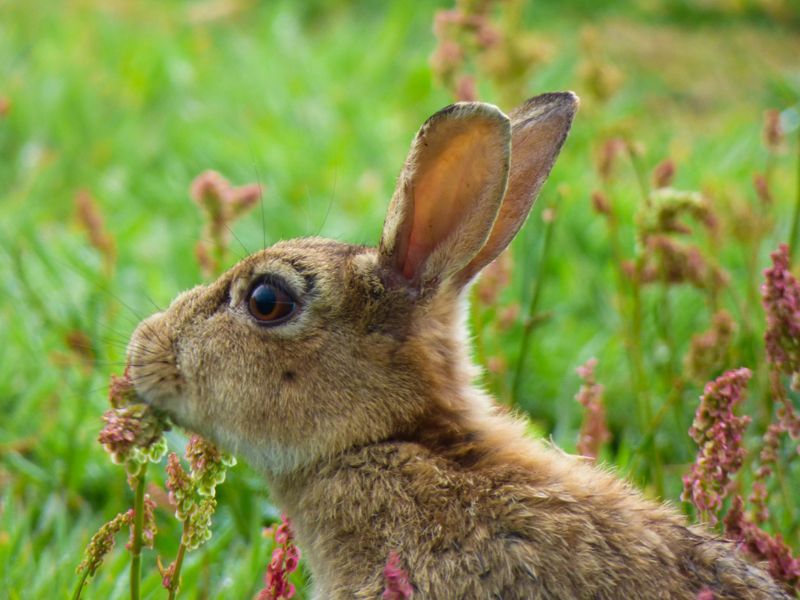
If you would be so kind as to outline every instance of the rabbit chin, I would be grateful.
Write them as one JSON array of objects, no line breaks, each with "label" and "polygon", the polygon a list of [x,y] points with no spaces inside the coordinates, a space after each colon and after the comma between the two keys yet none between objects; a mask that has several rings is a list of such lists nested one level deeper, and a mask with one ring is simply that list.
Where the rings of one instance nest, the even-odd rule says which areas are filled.
[{"label": "rabbit chin", "polygon": [[216,442],[219,446],[236,455],[244,458],[248,465],[268,478],[286,475],[297,471],[303,467],[313,463],[318,458],[317,454],[311,451],[309,447],[290,447],[284,444],[261,441],[254,443],[248,443],[232,436],[226,441],[224,433]]},{"label": "rabbit chin", "polygon": [[162,393],[156,389],[144,390],[137,386],[137,396],[140,401],[149,406],[160,413],[165,414],[173,425],[204,435],[204,432],[199,431],[197,426],[198,422],[195,412],[192,408],[194,404],[180,394],[170,395]]},{"label": "rabbit chin", "polygon": [[301,446],[292,446],[285,443],[266,440],[247,440],[236,434],[228,431],[213,420],[195,418],[188,406],[183,410],[178,409],[179,406],[187,406],[185,402],[173,401],[169,403],[170,409],[165,411],[172,423],[189,431],[197,434],[214,443],[219,449],[243,458],[248,465],[266,477],[283,476],[309,466],[326,453],[309,439]]},{"label": "rabbit chin", "polygon": [[195,408],[200,405],[198,401],[181,393],[170,394],[156,387],[145,389],[137,388],[137,396],[142,402],[167,415],[172,424],[197,434],[212,442],[222,450],[242,457],[252,467],[265,476],[278,476],[287,474],[312,463],[324,454],[321,445],[307,438],[302,446],[294,446],[281,442],[274,442],[267,440],[248,440],[225,427],[224,419],[215,419],[199,413]]}]

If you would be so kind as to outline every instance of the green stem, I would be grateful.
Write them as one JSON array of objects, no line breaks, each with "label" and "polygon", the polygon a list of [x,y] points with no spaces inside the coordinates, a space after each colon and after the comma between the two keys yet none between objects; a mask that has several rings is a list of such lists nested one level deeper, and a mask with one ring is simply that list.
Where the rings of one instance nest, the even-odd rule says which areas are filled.
[{"label": "green stem", "polygon": [[[779,370],[772,366],[770,374],[770,392],[768,395],[772,400],[773,406],[777,401],[792,404]],[[786,510],[789,516],[789,520],[793,522],[792,497],[786,483],[787,479],[785,470],[779,457],[775,462],[775,469],[779,485],[784,501]]]},{"label": "green stem", "polygon": [[144,506],[145,478],[148,462],[143,462],[137,475],[137,483],[135,492],[134,515],[134,526],[133,537],[130,550],[132,559],[131,563],[130,582],[131,600],[139,600],[140,596],[141,566],[141,560],[142,536],[144,524]]},{"label": "green stem", "polygon": [[[616,271],[618,287],[618,292],[621,300],[625,298],[627,294],[627,277],[623,269],[624,257],[620,240],[618,221],[612,207],[606,217],[608,225],[610,238]],[[605,189],[607,198],[611,196]]]},{"label": "green stem", "polygon": [[[640,289],[639,279],[641,270],[643,266],[641,258],[636,263],[633,278],[629,278],[623,268],[623,256],[619,234],[619,225],[613,209],[607,216],[608,225],[618,282],[618,292],[621,304],[620,309],[621,314],[625,315],[625,300],[628,295],[628,284],[630,284],[633,320],[625,326],[625,345],[630,365],[632,378],[634,380],[638,406],[638,395],[642,390],[644,369],[641,363],[639,350],[640,344],[640,328],[641,314]],[[610,196],[607,189],[605,195]]]},{"label": "green stem", "polygon": [[[645,431],[650,427],[653,420],[651,403],[648,391],[647,377],[642,360],[642,352],[641,335],[642,323],[641,276],[644,266],[644,254],[637,257],[632,287],[632,301],[633,305],[631,327],[631,334],[629,344],[629,355],[633,365],[634,377],[635,399],[639,414],[641,431]],[[661,461],[657,446],[654,442],[647,445],[650,452],[652,475],[652,482],[655,487],[658,497],[663,497],[663,475]]]},{"label": "green stem", "polygon": [[540,320],[536,318],[536,312],[541,292],[545,266],[552,236],[554,218],[545,222],[545,231],[543,245],[539,263],[539,268],[526,314],[520,348],[514,375],[510,401],[512,407],[518,403],[523,370],[531,339],[532,332]]},{"label": "green stem", "polygon": [[[623,317],[630,312],[626,309],[630,290],[631,311],[632,317],[629,321],[625,321],[623,326],[624,342],[634,388],[634,398],[639,415],[640,426],[644,432],[648,427],[655,430],[664,416],[660,413],[656,423],[652,421],[649,400],[645,395],[646,385],[646,377],[641,359],[641,326],[642,314],[640,288],[641,273],[643,268],[643,257],[639,257],[635,263],[635,270],[632,277],[628,276],[623,268],[623,254],[619,234],[619,225],[615,214],[612,209],[607,215],[607,221],[617,275],[620,313]],[[637,453],[646,448],[651,451],[654,473],[653,479],[659,494],[663,494],[663,480],[657,448],[651,442],[653,436],[646,436],[634,453],[634,459],[638,458]],[[667,401],[661,411],[665,410],[671,403]],[[610,190],[605,189],[606,196],[611,197]],[[640,184],[646,186],[646,181],[640,179]],[[629,150],[633,162],[633,153]]]},{"label": "green stem", "polygon": [[676,385],[672,390],[659,411],[653,419],[645,435],[633,452],[630,471],[633,471],[642,452],[653,442],[655,435],[663,420],[672,406],[681,396],[683,389],[683,382],[679,380]]},{"label": "green stem", "polygon": [[795,243],[797,239],[798,231],[800,227],[800,127],[798,127],[797,168],[797,185],[795,205],[791,231],[789,239],[789,245],[790,261],[793,256],[793,251],[795,247]]},{"label": "green stem", "polygon": [[785,507],[788,514],[788,518],[790,522],[794,522],[794,514],[793,505],[794,507],[793,494],[788,490],[786,470],[779,459],[775,463],[777,479],[778,480]]},{"label": "green stem", "polygon": [[168,600],[174,600],[177,596],[180,583],[180,574],[186,549],[186,545],[184,541],[188,534],[189,522],[188,516],[184,523],[183,535],[175,563],[175,568],[170,581]]},{"label": "green stem", "polygon": [[747,295],[745,307],[747,313],[746,317],[749,322],[752,315],[757,315],[759,310],[761,310],[759,294],[759,287],[757,282],[759,274],[758,265],[758,260],[759,250],[764,236],[758,236],[751,245],[749,254],[746,258],[747,274]]},{"label": "green stem", "polygon": [[[680,367],[676,360],[678,355],[675,342],[672,334],[673,330],[672,323],[670,297],[670,287],[666,272],[662,262],[661,267],[662,290],[661,307],[661,317],[659,321],[661,338],[668,348],[669,356],[667,363],[667,380],[672,383],[674,389],[683,389],[684,385]],[[684,403],[678,403],[674,415],[678,431],[685,431],[685,424],[687,420]],[[692,452],[689,438],[682,436],[690,456]]]},{"label": "green stem", "polygon": [[629,139],[625,138],[626,148],[634,170],[636,178],[646,206],[649,206],[650,202],[650,189],[645,170],[637,154],[633,148],[633,144]]},{"label": "green stem", "polygon": [[[644,266],[644,255],[643,250],[635,261],[635,272],[632,284],[632,310],[631,333],[629,343],[629,350],[634,372],[634,384],[636,392],[636,403],[640,413],[641,429],[646,430],[651,426],[652,418],[652,411],[650,399],[647,389],[647,378],[642,359],[641,337],[642,323],[641,277]],[[634,149],[631,140],[625,138],[626,148],[646,207],[650,207],[650,189],[644,167]],[[663,497],[663,474],[660,456],[656,445],[652,439],[647,446],[650,451],[652,474],[652,481],[659,497]]]},{"label": "green stem", "polygon": [[72,593],[71,600],[80,600],[82,592],[88,577],[88,569],[84,569],[81,577],[74,588]]}]

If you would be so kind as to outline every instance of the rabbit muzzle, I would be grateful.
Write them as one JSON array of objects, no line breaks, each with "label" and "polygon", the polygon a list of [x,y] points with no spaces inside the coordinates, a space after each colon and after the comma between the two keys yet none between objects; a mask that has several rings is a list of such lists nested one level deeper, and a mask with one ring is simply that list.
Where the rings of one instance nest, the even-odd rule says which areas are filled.
[{"label": "rabbit muzzle", "polygon": [[168,311],[154,314],[144,320],[137,326],[130,339],[127,350],[128,372],[140,400],[153,407],[166,413],[175,424],[188,427],[190,419],[189,403],[182,398],[184,385],[180,372],[178,355],[175,349],[175,345],[165,325],[168,319]]},{"label": "rabbit muzzle", "polygon": [[127,360],[130,375],[139,396],[149,404],[158,404],[160,408],[166,408],[165,403],[179,391],[177,362],[172,341],[163,327],[164,313],[157,313],[141,321],[131,336],[127,350]]}]

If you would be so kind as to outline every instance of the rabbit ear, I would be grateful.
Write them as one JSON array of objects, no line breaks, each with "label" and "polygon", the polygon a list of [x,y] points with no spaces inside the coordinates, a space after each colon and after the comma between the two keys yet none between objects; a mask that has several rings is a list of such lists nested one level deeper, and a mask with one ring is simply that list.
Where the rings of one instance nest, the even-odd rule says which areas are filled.
[{"label": "rabbit ear", "polygon": [[457,103],[439,111],[424,124],[415,138],[399,179],[385,222],[379,249],[380,265],[401,275],[406,284],[421,286],[448,278],[465,266],[474,258],[486,241],[496,218],[506,189],[511,148],[511,131],[509,119],[497,107],[483,103]]},{"label": "rabbit ear", "polygon": [[479,253],[458,275],[459,282],[465,284],[506,249],[524,223],[555,161],[566,138],[579,105],[579,98],[571,92],[544,94],[530,99],[510,113],[512,136],[511,164],[506,194],[488,240]]}]

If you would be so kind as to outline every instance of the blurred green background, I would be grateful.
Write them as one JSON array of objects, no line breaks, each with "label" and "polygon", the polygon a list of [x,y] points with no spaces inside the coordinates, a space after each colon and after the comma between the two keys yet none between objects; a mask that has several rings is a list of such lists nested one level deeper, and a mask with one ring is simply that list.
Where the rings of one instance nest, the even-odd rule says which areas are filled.
[{"label": "blurred green background", "polygon": [[[237,223],[228,261],[279,239],[315,234],[356,243],[377,243],[386,207],[413,134],[429,115],[454,100],[431,72],[434,14],[454,5],[430,0],[351,1],[139,0],[0,1],[0,596],[13,599],[69,597],[83,549],[98,526],[132,504],[125,478],[96,442],[111,372],[122,373],[125,343],[136,322],[203,278],[194,253],[204,221],[188,192],[192,179],[211,168],[237,185],[262,182],[264,222],[258,209]],[[591,210],[590,194],[602,187],[615,206],[623,255],[635,256],[634,216],[642,200],[641,178],[668,157],[676,164],[675,188],[704,192],[721,223],[717,232],[694,231],[694,242],[728,272],[732,284],[721,300],[740,326],[722,369],[747,365],[756,372],[746,410],[754,415],[749,441],[756,445],[770,418],[760,338],[764,325],[756,288],[770,251],[788,238],[798,182],[796,142],[800,117],[800,9],[790,0],[687,0],[561,1],[514,2],[514,22],[498,8],[498,24],[525,38],[532,57],[513,89],[486,66],[474,68],[479,96],[508,110],[529,95],[571,88],[582,97],[582,110],[531,219],[513,245],[513,278],[493,307],[476,302],[479,357],[491,367],[483,383],[508,403],[519,356],[526,308],[539,280],[537,311],[547,316],[532,332],[515,401],[539,433],[574,452],[583,409],[573,398],[581,385],[574,369],[596,355],[613,439],[602,456],[647,489],[677,503],[695,448],[687,434],[702,386],[685,380],[646,453],[624,343],[626,304],[620,300],[607,222]],[[221,488],[212,541],[186,559],[181,598],[251,598],[260,590],[272,543],[260,531],[278,516],[259,477],[240,464]],[[708,329],[713,309],[703,292],[688,286],[653,286],[642,291],[641,356],[648,379],[647,404],[655,415],[673,389],[693,334]],[[158,551],[146,551],[144,597],[166,597],[154,566],[156,552],[171,562],[181,534],[164,497],[160,497]],[[126,598],[128,558],[120,542],[83,597]],[[614,138],[629,140],[639,166],[620,156],[608,183],[597,175],[597,161],[606,140]],[[105,221],[107,252],[92,244],[75,205],[81,194],[92,199]],[[771,156],[761,142],[762,114],[778,108],[787,136],[787,152]],[[769,169],[772,203],[761,211],[751,176]],[[543,206],[556,209],[550,245],[543,265]],[[798,507],[777,508],[783,531],[796,535]],[[783,484],[800,497],[797,460],[788,462]],[[524,313],[501,328],[495,324],[501,310],[518,304]],[[186,438],[173,431],[169,445],[179,453]],[[769,224],[760,237],[747,233],[761,221]],[[151,480],[163,482],[161,469],[151,468]],[[663,474],[646,463],[657,455]]]}]

